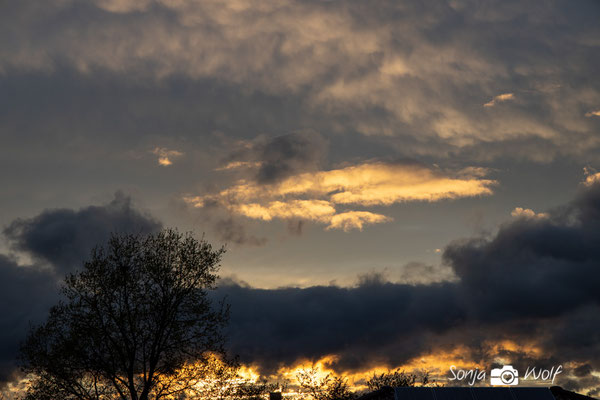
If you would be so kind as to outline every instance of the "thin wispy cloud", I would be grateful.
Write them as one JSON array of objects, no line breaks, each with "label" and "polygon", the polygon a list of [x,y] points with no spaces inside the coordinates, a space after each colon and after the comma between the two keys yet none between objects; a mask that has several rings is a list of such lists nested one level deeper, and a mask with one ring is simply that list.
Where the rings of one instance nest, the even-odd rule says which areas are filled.
[{"label": "thin wispy cloud", "polygon": [[223,171],[241,169],[251,169],[260,167],[262,164],[261,162],[251,161],[232,161],[223,166],[215,168],[215,171]]}]

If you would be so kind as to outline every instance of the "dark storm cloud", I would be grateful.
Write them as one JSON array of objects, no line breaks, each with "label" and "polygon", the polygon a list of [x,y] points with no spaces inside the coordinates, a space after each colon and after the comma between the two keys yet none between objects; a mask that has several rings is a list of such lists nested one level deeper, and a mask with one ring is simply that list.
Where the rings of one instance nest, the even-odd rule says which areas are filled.
[{"label": "dark storm cloud", "polygon": [[[423,349],[414,347],[411,337],[424,334],[428,331],[444,331],[458,324],[462,317],[462,311],[456,307],[454,287],[447,284],[419,286],[373,283],[366,281],[356,288],[319,287],[264,290],[232,284],[222,286],[216,295],[225,295],[232,306],[231,322],[229,328],[232,351],[241,355],[243,360],[258,362],[265,370],[271,370],[281,364],[290,364],[302,358],[317,359],[324,355],[334,353],[341,356],[338,366],[343,369],[363,367],[375,358],[379,358],[401,362]],[[407,340],[404,352],[391,355],[384,354],[383,350],[399,341]]]},{"label": "dark storm cloud", "polygon": [[94,246],[104,244],[112,233],[124,233],[143,234],[155,231],[161,228],[161,224],[148,215],[141,212],[133,207],[130,198],[118,192],[109,204],[101,206],[90,206],[77,210],[65,209],[47,210],[34,217],[25,219],[18,219],[14,221],[3,230],[12,247],[16,250],[28,253],[37,259],[50,263],[60,275],[79,267]]},{"label": "dark storm cloud", "polygon": [[558,364],[573,361],[590,366],[574,372],[583,376],[589,368],[600,369],[600,229],[600,184],[588,181],[573,202],[542,215],[520,216],[504,224],[492,238],[476,238],[451,243],[444,251],[444,260],[459,279],[455,282],[411,285],[390,283],[377,274],[362,277],[355,288],[341,288],[333,286],[263,290],[228,282],[217,293],[227,295],[232,305],[231,340],[233,348],[244,360],[255,362],[267,372],[281,364],[289,364],[304,358],[316,360],[328,354],[340,355],[334,366],[340,370],[360,368],[380,362],[397,365],[424,352],[460,344],[466,346],[472,359],[489,364],[498,354],[489,349],[489,344],[506,340],[533,342],[542,349],[542,356],[515,350],[502,350],[518,366]]},{"label": "dark storm cloud", "polygon": [[513,326],[512,334],[519,338],[533,339],[540,347],[542,354],[559,362],[573,361],[592,365],[595,370],[600,369],[600,255],[598,244],[600,240],[600,184],[596,176],[589,176],[572,202],[543,214],[522,215],[501,226],[492,238],[479,238],[454,242],[445,249],[444,258],[459,278],[460,300],[466,307],[470,320],[491,326],[500,326],[510,335],[508,326]]},{"label": "dark storm cloud", "polygon": [[490,240],[476,239],[452,243],[444,251],[444,260],[453,267],[469,300],[478,304],[477,317],[483,319],[509,319],[515,317],[549,317],[562,314],[583,305],[600,303],[600,246],[600,184],[596,184],[585,188],[571,204],[541,216],[521,217],[500,227],[498,233]]},{"label": "dark storm cloud", "polygon": [[593,370],[592,366],[591,365],[586,363],[581,365],[575,369],[574,374],[575,376],[580,377],[584,377],[589,375]]},{"label": "dark storm cloud", "polygon": [[58,300],[60,281],[65,273],[77,268],[89,255],[92,248],[97,245],[104,245],[111,233],[123,233],[144,234],[160,229],[161,224],[148,215],[136,209],[132,204],[132,199],[118,192],[110,203],[100,206],[91,206],[76,210],[65,209],[47,210],[32,218],[15,220],[3,231],[14,249],[31,257],[37,262],[32,265],[18,265],[16,261],[0,253],[0,337],[0,382],[9,379],[14,370],[19,344],[23,339],[30,325],[43,322],[49,308]]},{"label": "dark storm cloud", "polygon": [[50,306],[58,300],[58,285],[51,271],[34,266],[18,266],[14,260],[0,254],[0,384],[8,379],[14,371],[19,345],[31,324],[42,323]]},{"label": "dark storm cloud", "polygon": [[316,170],[319,165],[323,161],[327,147],[327,143],[322,136],[314,132],[303,132],[301,133],[294,133],[276,137],[270,140],[260,147],[258,160],[261,164],[257,174],[257,181],[260,183],[271,183],[286,178],[291,175],[309,170]]}]

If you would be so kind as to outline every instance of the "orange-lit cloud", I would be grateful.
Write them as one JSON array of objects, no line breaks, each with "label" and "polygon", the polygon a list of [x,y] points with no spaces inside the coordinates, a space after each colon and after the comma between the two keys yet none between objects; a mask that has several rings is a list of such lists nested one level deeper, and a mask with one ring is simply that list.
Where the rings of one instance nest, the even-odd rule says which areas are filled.
[{"label": "orange-lit cloud", "polygon": [[[375,375],[397,370],[419,376],[427,372],[434,383],[443,385],[447,382],[448,372],[451,364],[463,369],[477,369],[488,372],[491,366],[488,362],[510,363],[514,361],[510,356],[527,355],[533,359],[543,357],[543,352],[535,342],[529,342],[517,343],[508,339],[495,342],[487,342],[482,345],[482,349],[493,357],[486,362],[477,361],[469,347],[464,345],[457,345],[447,349],[443,348],[436,348],[398,365],[378,364],[368,364],[356,370],[336,371],[333,367],[339,357],[332,353],[315,360],[300,360],[292,365],[282,366],[272,375],[265,377],[270,380],[287,383],[288,389],[293,393],[298,393],[296,377],[299,373],[310,369],[314,371],[315,379],[322,379],[328,375],[343,375],[353,391],[367,390],[366,381]],[[246,365],[243,370],[248,378],[255,379],[260,376],[258,369],[251,365]]]},{"label": "orange-lit cloud", "polygon": [[534,211],[530,209],[525,209],[521,207],[517,207],[511,212],[511,216],[518,218],[547,218],[549,215],[546,213],[537,213]]},{"label": "orange-lit cloud", "polygon": [[586,186],[590,186],[598,182],[600,182],[600,172],[597,172],[597,170],[593,168],[589,167],[584,167],[584,174],[585,178],[583,182],[582,183]]},{"label": "orange-lit cloud", "polygon": [[[502,340],[494,343],[486,342],[481,349],[490,354],[504,354],[505,356],[494,357],[487,362],[475,361],[470,348],[464,345],[457,345],[448,349],[437,348],[398,365],[375,364],[349,371],[337,371],[332,367],[339,357],[334,354],[327,355],[315,360],[302,359],[291,365],[280,366],[274,373],[263,375],[257,365],[241,363],[237,368],[227,364],[218,356],[209,354],[205,360],[186,364],[176,372],[176,376],[189,379],[184,387],[172,378],[158,381],[158,385],[168,384],[170,388],[176,388],[191,397],[204,396],[221,392],[236,385],[257,384],[262,382],[279,383],[284,399],[307,399],[312,397],[298,384],[298,374],[311,370],[315,381],[321,381],[328,376],[340,376],[346,379],[350,390],[360,393],[369,390],[366,382],[374,376],[395,371],[417,375],[416,387],[421,385],[420,378],[427,372],[431,384],[438,386],[456,385],[448,380],[450,366],[454,365],[458,368],[466,370],[473,369],[486,372],[486,379],[480,383],[487,385],[490,370],[492,366],[489,362],[511,364],[514,360],[505,355],[528,355],[532,360],[544,358],[544,353],[535,342],[518,343],[508,340]],[[7,382],[3,393],[12,399],[24,395],[30,383],[30,376],[17,376],[14,380]],[[558,378],[578,378],[571,372],[586,364],[579,362],[563,362],[565,374]],[[547,381],[536,381],[533,377],[526,380],[521,377],[522,382],[528,386],[547,386]]]},{"label": "orange-lit cloud", "polygon": [[600,173],[593,173],[595,174],[588,175],[585,179],[584,183],[586,186],[590,186],[598,182],[600,182]]},{"label": "orange-lit cloud", "polygon": [[221,167],[216,168],[215,171],[219,171],[230,170],[245,168],[256,168],[261,166],[261,162],[241,161],[235,161],[227,164]]},{"label": "orange-lit cloud", "polygon": [[595,117],[600,117],[600,110],[594,110],[596,111],[591,111],[586,113],[585,116],[588,117],[592,117],[597,116]]},{"label": "orange-lit cloud", "polygon": [[386,216],[365,211],[350,211],[337,214],[331,217],[330,223],[327,229],[341,229],[346,232],[355,229],[362,230],[364,224],[373,224],[391,221],[391,218],[387,217]]},{"label": "orange-lit cloud", "polygon": [[218,193],[201,196],[189,196],[184,199],[196,207],[204,207],[208,202],[220,204],[235,213],[249,218],[270,221],[274,219],[305,219],[327,224],[327,229],[362,230],[364,225],[388,222],[392,218],[365,210],[349,210],[337,211],[336,206],[387,206],[397,203],[409,201],[436,201],[493,194],[491,187],[497,182],[483,178],[484,170],[475,168],[465,169],[454,175],[420,165],[410,164],[394,164],[378,162],[368,162],[362,164],[314,173],[301,173],[271,184],[259,184],[246,180],[240,180],[234,185]]},{"label": "orange-lit cloud", "polygon": [[171,150],[164,148],[157,147],[151,152],[158,156],[158,164],[162,166],[169,166],[173,164],[172,159],[182,156],[183,154],[182,152],[175,150]]},{"label": "orange-lit cloud", "polygon": [[269,221],[275,218],[287,219],[298,218],[304,218],[312,220],[327,222],[335,213],[335,209],[328,201],[320,200],[293,200],[289,201],[272,201],[265,205],[254,203],[235,205],[231,207],[238,213],[254,219],[259,219]]},{"label": "orange-lit cloud", "polygon": [[498,103],[516,99],[515,98],[515,95],[512,93],[506,93],[495,96],[492,100],[484,104],[484,107],[492,107],[496,105]]},{"label": "orange-lit cloud", "polygon": [[338,191],[330,197],[335,204],[387,205],[405,201],[436,201],[444,199],[453,199],[461,197],[469,197],[492,193],[490,187],[494,182],[476,177],[462,178],[453,178],[420,166],[392,165],[380,163],[374,163],[325,172],[318,176],[321,180],[319,189],[324,192]]},{"label": "orange-lit cloud", "polygon": [[270,198],[306,195],[320,198],[327,197],[332,204],[356,204],[368,206],[377,205],[387,205],[407,201],[435,201],[492,194],[491,187],[497,182],[481,178],[481,170],[469,170],[466,176],[452,177],[420,165],[390,164],[375,162],[315,173],[305,173],[292,176],[278,183],[267,185],[256,185],[255,183],[242,180],[235,185],[219,193],[218,197],[243,202],[253,199],[264,197]]}]

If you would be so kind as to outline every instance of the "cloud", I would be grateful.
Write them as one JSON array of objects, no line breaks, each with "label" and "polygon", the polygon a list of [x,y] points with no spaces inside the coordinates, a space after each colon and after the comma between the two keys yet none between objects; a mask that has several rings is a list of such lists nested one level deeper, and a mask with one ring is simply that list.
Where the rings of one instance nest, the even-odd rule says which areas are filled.
[{"label": "cloud", "polygon": [[243,224],[231,217],[217,218],[212,225],[216,234],[217,234],[219,238],[227,243],[234,243],[239,245],[260,246],[265,245],[267,241],[266,238],[261,238],[248,234]]},{"label": "cloud", "polygon": [[0,254],[0,314],[3,318],[0,318],[0,384],[9,379],[14,372],[19,346],[31,324],[42,323],[50,306],[58,300],[58,284],[52,272],[38,266],[21,266],[7,256]]},{"label": "cloud", "polygon": [[382,215],[364,211],[350,211],[336,214],[331,217],[330,223],[327,229],[341,229],[347,232],[354,229],[362,230],[364,224],[376,224],[391,221],[391,218]]},{"label": "cloud", "polygon": [[316,360],[327,354],[339,355],[338,368],[365,367],[375,358],[384,357],[383,349],[392,347],[402,336],[408,340],[403,352],[396,352],[393,356],[398,361],[406,360],[420,351],[420,346],[412,346],[408,344],[412,335],[419,331],[422,336],[429,329],[447,329],[461,319],[460,311],[453,300],[452,287],[447,285],[415,287],[408,285],[381,284],[369,281],[355,288],[341,288],[330,286],[305,288],[257,289],[233,284],[221,286],[216,295],[226,295],[232,306],[232,313],[229,329],[232,352],[239,354],[243,362],[251,362],[261,367],[264,372],[276,370],[280,365],[290,365],[302,359]]},{"label": "cloud", "polygon": [[123,233],[144,234],[161,229],[161,224],[150,216],[134,208],[131,198],[117,191],[114,198],[110,203],[100,206],[90,206],[78,210],[62,209],[46,210],[34,217],[17,219],[8,225],[3,232],[11,246],[15,250],[29,254],[37,260],[50,264],[60,276],[80,266],[82,261],[86,259],[94,246],[104,244],[113,232]]},{"label": "cloud", "polygon": [[215,171],[221,171],[232,170],[242,168],[246,168],[250,169],[260,167],[261,163],[262,162],[240,161],[232,161],[221,167],[216,168]]},{"label": "cloud", "polygon": [[257,175],[257,182],[262,184],[276,182],[295,174],[299,172],[304,172],[308,169],[316,169],[323,158],[328,144],[322,136],[314,132],[303,132],[290,134],[276,137],[259,147],[259,152],[260,166]]},{"label": "cloud", "polygon": [[495,181],[481,178],[485,171],[477,168],[465,169],[455,176],[417,164],[372,162],[366,163],[325,171],[299,173],[273,182],[265,182],[259,177],[257,181],[241,180],[234,185],[214,195],[196,196],[186,196],[185,201],[197,207],[217,203],[234,213],[253,219],[268,221],[275,219],[303,219],[328,224],[327,229],[361,230],[364,224],[387,223],[391,218],[370,211],[348,210],[339,213],[337,206],[388,206],[396,203],[410,201],[436,201],[491,194]]},{"label": "cloud", "polygon": [[[390,205],[396,203],[410,201],[436,201],[492,194],[491,187],[495,185],[496,181],[480,178],[481,171],[469,173],[463,176],[454,176],[416,164],[400,164],[377,162],[368,162],[337,169],[295,175],[271,185],[261,185],[244,180],[218,194],[217,198],[227,198],[233,201],[243,201],[263,197],[279,197],[305,195],[312,195],[318,197],[328,197],[332,204],[353,204],[369,206],[378,205]],[[194,199],[201,206],[203,197]]]},{"label": "cloud", "polygon": [[105,244],[111,233],[125,233],[142,234],[157,231],[162,225],[150,216],[134,208],[131,199],[117,191],[114,199],[106,205],[85,207],[78,210],[62,209],[46,210],[36,216],[25,219],[16,219],[3,230],[13,250],[24,253],[35,262],[25,265],[19,265],[13,258],[0,253],[0,335],[0,383],[11,378],[15,370],[16,358],[20,342],[24,339],[30,325],[43,322],[50,307],[59,300],[59,290],[60,282],[66,273],[71,272],[82,264],[94,246]]},{"label": "cloud", "polygon": [[328,224],[327,229],[341,229],[346,232],[353,230],[353,229],[362,230],[364,225],[388,222],[391,218],[378,214],[365,211],[352,211],[337,213],[335,208],[330,202],[323,200],[291,200],[289,201],[274,201],[269,203],[264,206],[256,203],[243,204],[232,207],[232,211],[249,218],[270,221],[275,218],[291,221],[296,220],[308,220]]},{"label": "cloud", "polygon": [[600,116],[600,110],[595,110],[597,111],[591,111],[586,113],[585,116],[588,117]]},{"label": "cloud", "polygon": [[419,262],[409,262],[403,266],[400,270],[399,282],[409,284],[429,284],[439,282],[456,281],[456,276],[450,267],[443,265],[432,265]]},{"label": "cloud", "polygon": [[[507,220],[493,236],[468,238],[450,243],[443,252],[444,266],[435,267],[416,263],[404,266],[400,283],[389,282],[380,273],[363,276],[355,287],[320,286],[301,288],[258,289],[231,281],[222,281],[220,289],[211,295],[220,298],[225,294],[233,307],[229,329],[231,350],[240,355],[243,362],[252,363],[264,373],[304,360],[315,360],[334,354],[329,366],[339,371],[363,370],[373,366],[398,366],[431,353],[447,354],[460,347],[461,359],[491,365],[500,357],[513,361],[518,367],[539,363],[565,363],[576,366],[587,364],[592,371],[600,370],[600,323],[598,286],[600,282],[600,253],[597,248],[600,229],[600,184],[595,182],[581,186],[575,199],[566,205],[548,211],[545,218],[524,217]],[[45,309],[54,299],[55,274],[41,266],[19,266],[5,255],[0,260],[0,273],[6,274],[3,292],[10,307],[5,313],[12,327],[30,318],[42,318]],[[38,232],[47,226],[48,218],[43,214],[30,220],[22,234],[22,248],[39,257],[58,262],[68,258],[69,248],[70,235],[58,235],[54,246],[68,255],[49,255],[31,240],[31,232]],[[77,232],[105,230],[105,219],[84,217],[90,213],[106,216],[112,208],[129,210],[125,214],[134,212],[121,203],[120,207],[110,206],[85,208],[77,212],[62,213],[70,226],[80,224],[87,229],[73,229]],[[10,335],[20,336],[19,330],[4,329],[6,343],[11,343]],[[434,278],[440,274],[449,278],[441,281]],[[420,280],[420,275],[431,275],[429,279]],[[574,388],[578,382],[564,381]],[[20,309],[14,304],[23,304],[28,309]],[[502,345],[507,342],[521,344],[514,346]],[[30,290],[39,292],[38,299]],[[572,373],[583,374],[582,368]]]},{"label": "cloud", "polygon": [[[40,5],[28,0],[15,2],[3,10],[0,61],[2,75],[13,79],[20,74],[48,77],[53,83],[70,74],[69,84],[87,79],[123,80],[119,93],[135,91],[135,98],[123,108],[136,110],[123,116],[125,123],[151,121],[161,114],[163,123],[146,125],[161,131],[166,118],[175,131],[190,126],[211,130],[260,133],[300,128],[316,129],[330,136],[358,133],[383,138],[404,156],[431,155],[451,157],[458,153],[471,156],[473,160],[513,155],[510,144],[516,141],[527,159],[588,154],[599,147],[593,120],[583,117],[600,102],[600,85],[593,79],[599,57],[589,50],[599,33],[594,23],[598,5],[588,1],[573,8],[567,1],[553,1],[545,8],[516,1],[493,1],[485,12],[475,4],[438,1],[380,2],[376,12],[357,3],[277,1],[266,1],[258,5],[244,2],[192,1],[188,2],[99,0],[86,2],[52,0]],[[515,92],[517,87],[520,107],[494,107],[493,112],[482,112],[479,99],[489,99],[493,105]],[[155,91],[172,85],[176,88],[158,105],[147,99]],[[552,151],[541,151],[535,144],[541,139]],[[193,95],[188,86],[204,86]],[[190,128],[186,136],[193,139],[198,132]],[[199,118],[197,125],[182,121]],[[486,148],[492,144],[496,148],[492,155]],[[63,133],[71,120],[62,122]],[[27,113],[28,103],[19,108]]]},{"label": "cloud", "polygon": [[[480,318],[497,319],[534,316],[556,316],[581,306],[594,304],[599,298],[593,286],[600,283],[600,272],[597,261],[600,254],[593,243],[598,239],[597,229],[600,225],[600,184],[587,187],[570,205],[548,212],[545,218],[518,218],[501,226],[497,234],[490,240],[478,238],[453,243],[445,248],[444,259],[452,267],[461,281],[461,285],[469,292],[474,303],[479,305]],[[495,286],[493,291],[480,290],[491,285]]]},{"label": "cloud", "polygon": [[299,236],[303,233],[304,225],[304,221],[301,219],[297,220],[289,220],[287,224],[287,230],[290,234],[294,235]]},{"label": "cloud", "polygon": [[[460,360],[488,367],[504,360],[522,368],[533,365],[566,365],[568,374],[582,374],[586,371],[600,371],[600,297],[597,289],[600,284],[600,252],[597,245],[600,231],[600,184],[582,185],[575,199],[566,205],[548,211],[545,218],[520,217],[508,220],[491,238],[477,237],[454,241],[443,252],[444,266],[434,267],[416,263],[404,266],[401,283],[392,283],[379,273],[362,277],[355,287],[319,286],[304,288],[259,289],[229,281],[223,282],[217,295],[227,295],[232,307],[230,332],[232,349],[241,356],[242,361],[251,363],[267,374],[284,365],[290,366],[302,360],[318,360],[334,354],[330,367],[340,371],[364,370],[374,366],[399,366],[429,354],[444,354],[460,351]],[[448,280],[420,279],[422,274],[443,274]],[[565,386],[577,387],[577,382],[564,378]]]},{"label": "cloud", "polygon": [[521,207],[517,207],[511,212],[511,216],[518,218],[544,218],[548,217],[548,213],[536,213],[532,210],[530,209],[524,209]]},{"label": "cloud", "polygon": [[[592,361],[595,370],[599,370],[600,336],[594,334],[590,337],[587,332],[597,332],[600,327],[599,310],[600,298],[596,288],[600,283],[600,253],[595,243],[600,239],[598,235],[600,224],[600,185],[583,185],[575,199],[567,205],[548,211],[546,218],[519,218],[502,225],[496,235],[489,239],[476,238],[452,243],[445,249],[444,259],[452,267],[460,281],[462,297],[471,304],[470,315],[481,322],[523,325],[518,335],[537,338],[543,353],[554,356],[558,360]],[[525,331],[527,326],[532,330],[528,336]]]},{"label": "cloud", "polygon": [[158,156],[158,164],[162,166],[169,166],[173,164],[172,159],[183,156],[182,152],[175,150],[171,150],[164,148],[157,147],[151,152]]},{"label": "cloud", "polygon": [[286,202],[278,201],[274,201],[269,203],[265,206],[256,203],[242,204],[234,207],[235,212],[254,219],[261,219],[266,221],[270,221],[274,218],[288,219],[301,218],[305,218],[309,220],[324,221],[328,221],[335,213],[335,209],[328,201],[320,200],[294,200]]},{"label": "cloud", "polygon": [[[367,163],[338,170],[325,171],[317,175],[315,181],[309,189],[324,193],[335,191],[331,196],[332,201],[338,204],[389,205],[400,202],[411,201],[436,201],[493,194],[491,188],[496,182],[475,176],[459,177],[452,177],[419,165],[399,165],[379,163]],[[305,176],[302,178],[308,181],[309,177]]]},{"label": "cloud", "polygon": [[227,144],[232,148],[228,149],[228,154],[224,159],[225,165],[216,169],[221,171],[242,169],[250,170],[252,178],[260,184],[274,183],[293,175],[304,172],[317,170],[324,160],[327,151],[328,143],[324,137],[315,131],[306,130],[273,137],[266,137],[262,134],[250,141],[235,141]]},{"label": "cloud", "polygon": [[588,186],[592,186],[599,182],[600,182],[600,173],[596,172],[591,173],[591,172],[587,174],[584,183],[583,181],[584,185]]},{"label": "cloud", "polygon": [[496,96],[491,100],[483,105],[485,106],[483,107],[492,107],[501,102],[504,102],[515,99],[515,95],[512,93],[505,93]]},{"label": "cloud", "polygon": [[[227,244],[231,244],[258,247],[267,244],[267,238],[262,236],[258,236],[250,232],[247,220],[239,218],[239,216],[233,214],[215,201],[208,200],[204,203],[204,207],[196,210],[200,211],[197,215],[201,220],[203,225],[210,227],[209,231],[216,235],[217,239]],[[185,203],[182,205],[187,209],[189,204]],[[189,212],[192,210],[186,210]]]}]

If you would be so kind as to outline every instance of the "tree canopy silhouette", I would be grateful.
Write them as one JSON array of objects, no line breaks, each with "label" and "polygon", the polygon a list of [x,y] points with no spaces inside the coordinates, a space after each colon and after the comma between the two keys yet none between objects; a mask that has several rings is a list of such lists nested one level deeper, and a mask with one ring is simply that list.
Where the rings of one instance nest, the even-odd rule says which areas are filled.
[{"label": "tree canopy silhouette", "polygon": [[315,400],[351,400],[357,396],[351,391],[346,378],[329,374],[319,379],[317,369],[314,367],[307,369],[301,370],[297,373],[296,378],[301,388],[311,396]]},{"label": "tree canopy silhouette", "polygon": [[376,391],[386,387],[394,388],[395,387],[402,387],[425,386],[435,383],[430,381],[430,376],[428,372],[424,372],[421,376],[414,374],[398,370],[394,370],[379,374],[374,373],[370,379],[365,382],[369,390]]},{"label": "tree canopy silhouette", "polygon": [[106,247],[96,247],[82,270],[67,276],[62,289],[64,300],[52,308],[45,323],[31,331],[21,349],[23,369],[35,377],[27,395],[29,399],[99,400],[104,399],[140,400],[177,398],[206,373],[206,368],[193,368],[200,362],[223,352],[223,336],[221,331],[228,318],[228,307],[224,303],[212,304],[207,291],[214,288],[223,248],[214,249],[206,242],[170,229],[146,236],[126,235],[112,235]]}]

